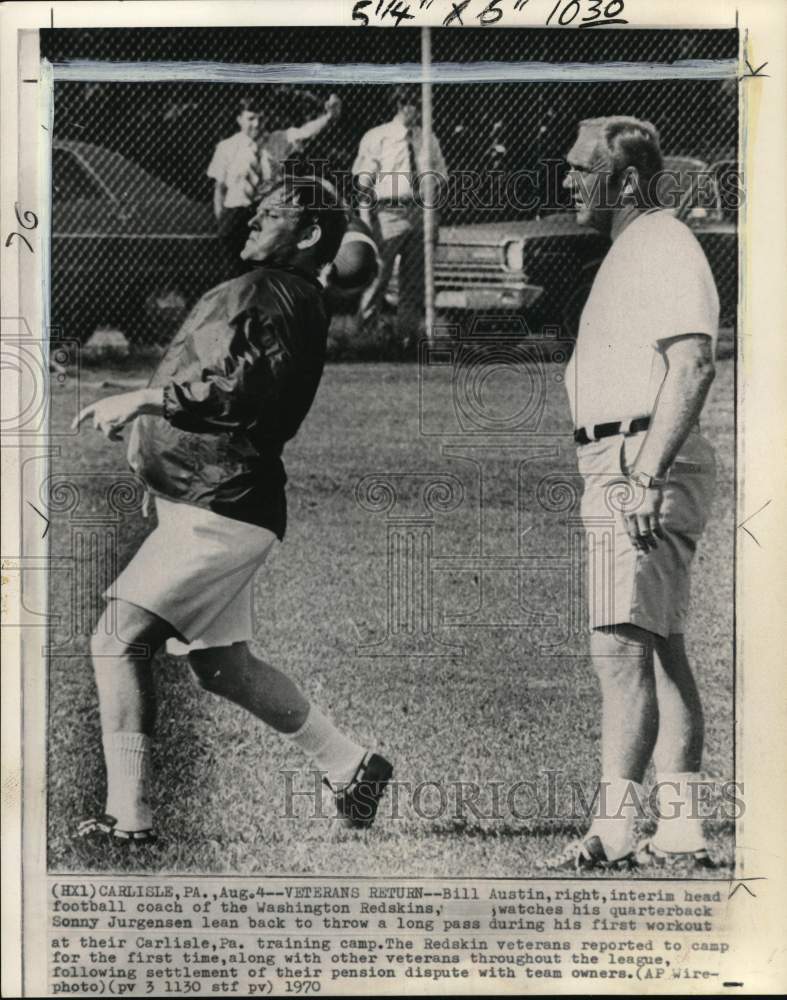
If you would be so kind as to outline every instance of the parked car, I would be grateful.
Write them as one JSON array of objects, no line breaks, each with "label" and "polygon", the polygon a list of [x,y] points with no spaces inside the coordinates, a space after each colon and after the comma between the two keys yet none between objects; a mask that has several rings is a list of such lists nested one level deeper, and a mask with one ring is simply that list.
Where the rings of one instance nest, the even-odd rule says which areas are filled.
[{"label": "parked car", "polygon": [[52,286],[50,323],[62,338],[84,341],[98,325],[116,326],[130,338],[152,343],[167,339],[192,303],[207,289],[222,280],[222,261],[215,234],[215,223],[210,206],[192,200],[119,153],[91,144],[68,140],[54,140],[52,151]]},{"label": "parked car", "polygon": [[[435,256],[435,301],[437,310],[470,314],[518,314],[532,331],[548,326],[560,327],[563,335],[575,336],[579,318],[596,272],[608,248],[608,240],[590,228],[578,226],[573,212],[559,212],[532,220],[441,226]],[[721,190],[731,194],[737,181],[737,166],[731,161],[721,161],[710,168],[701,160],[685,157],[665,157],[665,185],[661,194],[671,194],[670,209],[691,227],[706,253],[719,291],[722,327],[734,328],[737,305],[737,232],[734,199],[721,197]],[[389,287],[389,303],[394,307],[399,293],[395,274]]]}]

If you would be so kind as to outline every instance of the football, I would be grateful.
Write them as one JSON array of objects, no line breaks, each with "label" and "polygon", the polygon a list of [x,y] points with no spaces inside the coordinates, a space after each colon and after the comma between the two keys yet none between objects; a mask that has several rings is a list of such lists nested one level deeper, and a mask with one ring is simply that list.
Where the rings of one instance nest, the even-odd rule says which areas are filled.
[{"label": "football", "polygon": [[372,283],[377,276],[379,264],[376,245],[367,227],[358,220],[352,220],[343,239],[330,271],[329,286],[342,293],[352,295],[360,293]]}]

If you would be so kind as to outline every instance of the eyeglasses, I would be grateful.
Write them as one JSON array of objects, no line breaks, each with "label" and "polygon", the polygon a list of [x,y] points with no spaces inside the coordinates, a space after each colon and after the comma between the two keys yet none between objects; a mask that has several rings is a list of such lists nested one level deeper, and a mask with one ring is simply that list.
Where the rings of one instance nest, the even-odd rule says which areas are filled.
[{"label": "eyeglasses", "polygon": [[596,174],[597,175],[604,175],[613,173],[613,171],[605,167],[598,167],[580,164],[573,164],[569,162],[567,165],[569,173],[588,175]]}]

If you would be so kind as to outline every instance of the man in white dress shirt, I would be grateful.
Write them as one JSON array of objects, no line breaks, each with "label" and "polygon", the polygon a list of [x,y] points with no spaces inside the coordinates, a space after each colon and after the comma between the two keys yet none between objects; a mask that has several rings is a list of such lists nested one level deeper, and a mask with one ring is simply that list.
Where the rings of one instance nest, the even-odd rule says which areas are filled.
[{"label": "man in white dress shirt", "polygon": [[299,127],[270,131],[266,128],[266,117],[260,106],[260,101],[252,96],[241,98],[237,118],[239,131],[217,144],[206,174],[215,182],[213,203],[220,238],[226,255],[227,277],[234,277],[247,268],[239,258],[248,238],[248,227],[255,205],[280,182],[284,163],[302,149],[304,143],[318,134],[340,115],[342,101],[332,93],[326,102],[323,114]]},{"label": "man in white dress shirt", "polygon": [[[397,256],[400,257],[397,333],[403,345],[414,342],[424,330],[424,241],[423,218],[425,204],[439,204],[441,186],[447,182],[447,170],[438,138],[432,134],[430,147],[426,146],[420,125],[420,95],[417,86],[396,86],[393,96],[394,114],[393,119],[368,131],[362,138],[352,169],[361,190],[360,217],[371,229],[380,251],[381,267],[377,281],[364,296],[361,307],[361,320],[367,324],[375,319],[382,304]],[[425,176],[428,169],[432,185],[427,185]]]}]

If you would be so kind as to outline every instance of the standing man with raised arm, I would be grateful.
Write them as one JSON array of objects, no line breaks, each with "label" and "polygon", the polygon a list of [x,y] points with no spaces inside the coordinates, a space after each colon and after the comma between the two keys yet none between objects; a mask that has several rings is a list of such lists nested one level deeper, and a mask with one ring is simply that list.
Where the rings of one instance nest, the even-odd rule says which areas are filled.
[{"label": "standing man with raised arm", "polygon": [[[655,193],[662,162],[657,131],[651,124],[626,116],[581,121],[578,137],[568,156],[567,185],[574,195],[578,221],[609,235],[613,243],[597,274],[581,319],[576,346],[566,377],[584,486],[581,511],[587,533],[591,656],[602,694],[601,785],[590,832],[546,863],[548,868],[578,870],[680,862],[712,868],[693,791],[699,778],[703,746],[703,711],[684,643],[692,559],[709,514],[715,476],[714,452],[697,425],[714,373],[719,304],[712,274],[701,247],[687,226],[657,204]],[[655,761],[660,820],[653,839],[635,846],[634,822],[643,799],[642,783],[652,754]]]},{"label": "standing man with raised arm", "polygon": [[218,142],[206,173],[214,182],[213,206],[226,259],[228,277],[236,276],[245,269],[240,257],[246,242],[249,222],[253,215],[253,206],[280,181],[283,165],[311,139],[321,132],[341,114],[341,100],[332,93],[325,103],[323,114],[301,126],[271,131],[267,127],[267,117],[259,98],[250,95],[240,99],[237,117],[238,131],[230,137]]}]

